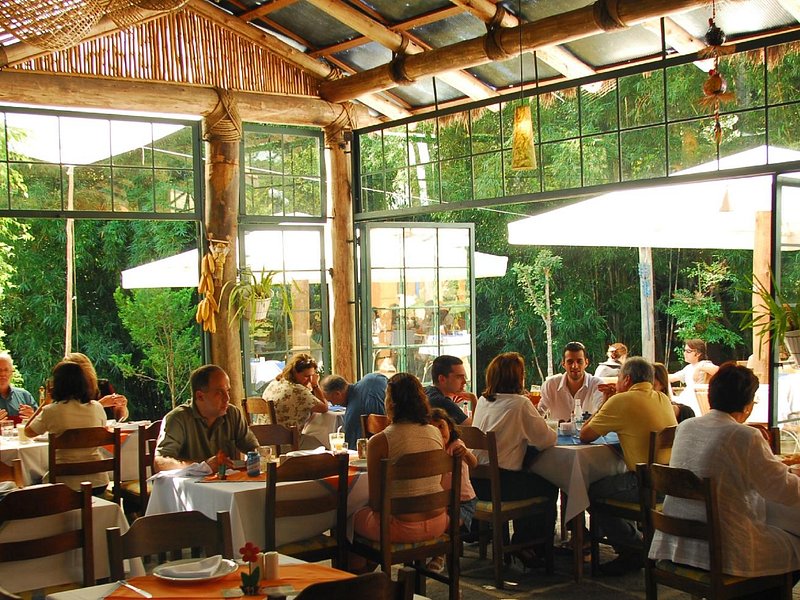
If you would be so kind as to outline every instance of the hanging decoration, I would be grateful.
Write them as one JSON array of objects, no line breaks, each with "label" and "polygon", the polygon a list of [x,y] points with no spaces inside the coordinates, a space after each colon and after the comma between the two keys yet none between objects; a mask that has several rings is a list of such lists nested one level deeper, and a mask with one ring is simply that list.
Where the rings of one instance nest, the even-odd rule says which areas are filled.
[{"label": "hanging decoration", "polygon": [[[537,164],[533,120],[530,104],[523,96],[524,84],[522,36],[522,17],[520,0],[518,7],[519,46],[520,69],[520,99],[521,105],[515,108],[512,133],[512,157],[511,170],[533,170],[537,168]],[[536,83],[538,88],[538,69],[536,75]],[[534,52],[534,64],[536,61],[536,56]]]},{"label": "hanging decoration", "polygon": [[219,304],[215,296],[216,290],[222,281],[225,261],[230,249],[230,242],[226,240],[221,240],[209,238],[209,252],[205,254],[201,262],[201,272],[198,292],[204,296],[198,305],[195,318],[197,323],[202,324],[203,330],[212,333],[216,333],[216,315],[219,311]]},{"label": "hanging decoration", "polygon": [[703,84],[702,89],[704,96],[700,101],[701,105],[713,108],[714,112],[714,125],[713,136],[718,149],[722,139],[722,131],[720,119],[720,103],[732,101],[735,97],[735,93],[727,91],[727,82],[720,71],[720,57],[730,54],[735,50],[735,46],[724,46],[726,39],[726,33],[716,25],[716,0],[712,0],[712,16],[709,20],[709,27],[705,35],[705,40],[707,47],[699,52],[698,56],[702,58],[713,58],[714,66],[708,73],[708,78]]}]

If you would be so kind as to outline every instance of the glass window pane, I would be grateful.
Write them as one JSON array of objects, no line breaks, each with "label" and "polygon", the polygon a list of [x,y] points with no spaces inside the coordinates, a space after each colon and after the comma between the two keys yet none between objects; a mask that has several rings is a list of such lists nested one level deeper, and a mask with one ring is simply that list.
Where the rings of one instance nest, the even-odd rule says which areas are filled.
[{"label": "glass window pane", "polygon": [[284,151],[286,172],[294,175],[319,176],[320,170],[319,143],[317,137],[284,135]]},{"label": "glass window pane", "polygon": [[305,216],[318,215],[322,213],[321,200],[320,182],[318,178],[308,177],[286,177],[286,185],[291,186],[292,210],[286,214],[300,215]]},{"label": "glass window pane", "polygon": [[[724,157],[744,152],[749,150],[747,158],[740,157],[731,166],[736,168],[745,166],[766,164],[766,132],[765,111],[762,109],[721,115],[720,120],[723,130],[723,135],[720,147],[720,156]],[[753,152],[757,148],[761,150],[757,152]]]},{"label": "glass window pane", "polygon": [[[512,158],[511,150],[503,152],[505,195],[515,195],[533,193],[541,191],[540,173],[540,168],[529,170],[511,170]],[[541,168],[541,150],[537,145],[537,161]]]},{"label": "glass window pane", "polygon": [[409,168],[410,199],[412,206],[427,206],[439,202],[439,163],[418,164]]},{"label": "glass window pane", "polygon": [[[69,190],[69,171],[73,170],[74,190],[74,210],[84,211],[106,211],[111,210],[112,203],[111,194],[111,167],[75,166],[76,167],[65,167],[63,173],[63,185],[65,190]],[[65,198],[65,205],[68,205],[68,199]]]},{"label": "glass window pane", "polygon": [[155,175],[156,183],[155,192],[156,212],[181,213],[194,211],[194,182],[193,171],[187,170],[156,170]]},{"label": "glass window pane", "polygon": [[442,202],[461,202],[473,199],[472,184],[472,170],[470,158],[463,158],[454,160],[442,161],[441,166],[441,170]]},{"label": "glass window pane", "polygon": [[666,176],[666,151],[664,135],[665,130],[663,126],[656,126],[647,128],[620,132],[621,150],[622,180],[626,181],[646,179]]},{"label": "glass window pane", "polygon": [[[22,177],[23,184],[11,185],[11,209],[17,209],[62,210],[62,199],[61,168],[57,165],[30,163],[10,163],[9,168],[18,175]],[[12,175],[12,182],[16,179]]]},{"label": "glass window pane", "polygon": [[661,69],[619,78],[618,83],[620,102],[620,113],[621,125],[624,128],[660,123],[665,121],[664,107],[663,72]]},{"label": "glass window pane", "polygon": [[[70,117],[60,117],[60,141],[61,151],[60,162],[65,164],[84,165],[106,165],[110,163],[111,149],[110,126],[109,121],[100,119],[89,119]],[[91,139],[91,143],[86,142]]]},{"label": "glass window pane", "polygon": [[147,167],[152,167],[153,163],[152,138],[152,124],[146,122],[110,121],[112,164],[116,166]]},{"label": "glass window pane", "polygon": [[439,119],[439,147],[441,159],[460,157],[467,156],[470,152],[470,146],[468,113],[464,112],[450,115]]},{"label": "glass window pane", "polygon": [[[800,104],[791,104],[786,106],[771,107],[768,109],[769,129],[769,145],[796,150],[800,150],[800,138],[797,134],[800,129]],[[777,162],[776,157],[770,156],[770,163]]]},{"label": "glass window pane", "polygon": [[384,132],[384,155],[385,165],[387,169],[404,169],[408,164],[408,139],[405,125],[401,125],[386,129]]},{"label": "glass window pane", "polygon": [[551,190],[568,188],[580,186],[580,169],[574,167],[580,163],[580,153],[579,142],[577,139],[563,142],[541,144],[542,162],[544,173],[544,190]]},{"label": "glass window pane", "polygon": [[472,153],[479,153],[493,151],[501,149],[501,124],[500,105],[498,104],[471,110],[472,136]]},{"label": "glass window pane", "polygon": [[406,208],[410,206],[408,172],[408,168],[404,168],[393,170],[387,170],[386,174],[387,192],[387,199],[389,204],[389,208]]},{"label": "glass window pane", "polygon": [[767,74],[769,103],[773,104],[800,100],[800,55],[796,42],[791,42],[786,44],[776,46],[768,48],[768,54],[776,59],[770,60]]},{"label": "glass window pane", "polygon": [[502,156],[501,151],[489,154],[479,155],[473,157],[473,173],[475,178],[473,186],[475,191],[475,199],[492,198],[501,197],[503,193],[502,160]]},{"label": "glass window pane", "polygon": [[468,229],[456,228],[438,228],[438,235],[439,256],[438,263],[440,267],[457,267],[466,268],[469,263],[469,258],[468,253],[470,241],[470,233]]},{"label": "glass window pane", "polygon": [[59,126],[58,117],[20,113],[6,113],[6,120],[8,131],[8,139],[9,159],[27,162],[45,162],[56,163],[60,162],[59,137]]},{"label": "glass window pane", "polygon": [[438,160],[438,147],[437,122],[435,118],[419,121],[408,125],[409,159],[409,164],[418,164]]},{"label": "glass window pane", "polygon": [[0,209],[8,209],[9,207],[8,170],[8,166],[5,162],[0,162]]},{"label": "glass window pane", "polygon": [[667,115],[669,120],[673,120],[711,114],[714,112],[712,107],[701,104],[700,100],[704,99],[703,86],[707,79],[707,74],[692,63],[667,68],[667,96],[669,103],[667,107]]},{"label": "glass window pane", "polygon": [[543,142],[573,137],[577,137],[579,131],[578,124],[578,111],[577,88],[569,88],[558,92],[546,93],[539,97],[541,138]]},{"label": "glass window pane", "polygon": [[580,87],[581,101],[581,131],[582,135],[612,131],[618,129],[616,80],[612,79],[604,82],[599,86],[595,84]]},{"label": "glass window pane", "polygon": [[0,111],[0,160],[6,160],[8,156],[7,152],[6,139],[5,114]]},{"label": "glass window pane", "polygon": [[437,263],[437,246],[436,229],[430,228],[406,228],[402,230],[403,232],[403,245],[402,250],[405,256],[405,266],[410,268],[415,267],[434,267]]},{"label": "glass window pane", "polygon": [[176,130],[174,124],[153,123],[153,133],[154,163],[156,167],[187,169],[193,169],[193,127],[183,126]]},{"label": "glass window pane", "polygon": [[714,124],[711,118],[683,122],[668,125],[669,149],[669,170],[670,174],[703,164],[716,159],[716,145],[713,134]]},{"label": "glass window pane", "polygon": [[743,109],[764,105],[764,93],[765,89],[763,57],[765,52],[761,49],[751,51],[736,53],[727,57],[721,66],[721,70],[726,80],[728,91],[734,94],[736,98],[721,105],[722,110]]},{"label": "glass window pane", "polygon": [[367,173],[384,169],[383,158],[382,130],[376,131],[359,135],[359,157],[361,173]]},{"label": "glass window pane", "polygon": [[584,185],[595,185],[618,182],[620,177],[619,168],[619,156],[617,142],[617,133],[612,133],[583,139],[583,163]]},{"label": "glass window pane", "polygon": [[363,206],[366,211],[380,211],[387,209],[387,203],[384,191],[385,190],[384,177],[384,173],[376,173],[363,176],[361,182],[361,195]]},{"label": "glass window pane", "polygon": [[154,172],[150,169],[142,169],[115,167],[113,171],[113,197],[115,210],[146,212],[152,212],[154,208]]},{"label": "glass window pane", "polygon": [[[403,265],[402,242],[403,229],[399,228],[372,228],[370,232],[369,242],[370,264],[372,268],[400,267]],[[397,279],[399,282],[399,273]]]}]

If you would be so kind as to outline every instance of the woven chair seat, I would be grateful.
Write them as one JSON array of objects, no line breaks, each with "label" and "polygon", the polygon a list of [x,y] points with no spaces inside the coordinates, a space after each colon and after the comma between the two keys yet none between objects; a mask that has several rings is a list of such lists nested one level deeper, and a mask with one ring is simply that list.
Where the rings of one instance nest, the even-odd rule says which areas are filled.
[{"label": "woven chair seat", "polygon": [[[656,568],[660,570],[664,571],[710,585],[711,581],[710,572],[703,569],[670,561],[665,559],[656,561]],[[723,582],[727,585],[746,580],[748,578],[723,574]]]},{"label": "woven chair seat", "polygon": [[335,548],[337,544],[336,538],[325,534],[319,534],[310,538],[296,541],[281,545],[276,548],[279,553],[291,556],[307,552]]},{"label": "woven chair seat", "polygon": [[[450,539],[446,533],[442,535],[433,539],[416,542],[404,542],[392,543],[391,546],[392,552],[400,552],[407,550],[442,544],[448,544]],[[356,535],[354,541],[379,551],[380,549],[380,542]]]},{"label": "woven chair seat", "polygon": [[[546,503],[550,500],[544,496],[539,496],[531,498],[511,501],[505,501],[501,502],[500,511],[510,511],[520,509],[529,506],[538,506]],[[486,500],[478,500],[476,507],[476,512],[491,513],[493,510],[493,502]]]}]

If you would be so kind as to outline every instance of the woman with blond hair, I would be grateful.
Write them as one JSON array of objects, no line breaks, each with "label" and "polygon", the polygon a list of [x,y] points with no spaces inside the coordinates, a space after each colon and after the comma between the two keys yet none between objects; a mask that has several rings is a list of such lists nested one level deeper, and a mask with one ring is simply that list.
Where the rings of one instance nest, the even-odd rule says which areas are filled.
[{"label": "woman with blond hair", "polygon": [[265,400],[274,402],[277,422],[287,427],[297,426],[300,431],[313,413],[324,413],[328,411],[329,406],[319,385],[319,375],[317,371],[317,363],[309,354],[301,353],[292,357],[286,364],[281,374],[267,386],[262,396]]},{"label": "woman with blond hair", "polygon": [[[514,542],[523,542],[553,531],[555,520],[556,487],[538,475],[524,470],[523,463],[526,457],[555,445],[558,436],[548,426],[525,393],[525,366],[523,357],[514,351],[495,356],[486,370],[486,388],[478,400],[473,418],[473,425],[485,432],[495,432],[503,500],[513,501],[539,496],[547,496],[552,503],[553,520],[547,523],[526,518],[514,520]],[[491,500],[490,487],[486,480],[477,480],[472,483],[479,500]],[[534,563],[535,557],[529,553],[517,554],[523,565],[529,566]],[[487,457],[482,452],[478,462],[487,462]]]}]

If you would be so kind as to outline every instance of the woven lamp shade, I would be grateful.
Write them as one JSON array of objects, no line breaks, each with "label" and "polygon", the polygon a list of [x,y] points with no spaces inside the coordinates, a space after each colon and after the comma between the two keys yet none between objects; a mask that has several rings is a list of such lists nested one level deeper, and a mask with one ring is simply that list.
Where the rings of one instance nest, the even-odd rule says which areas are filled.
[{"label": "woven lamp shade", "polygon": [[536,150],[535,148],[533,123],[531,110],[529,104],[525,104],[515,108],[513,125],[512,142],[512,163],[511,168],[514,170],[532,170],[537,168]]}]

